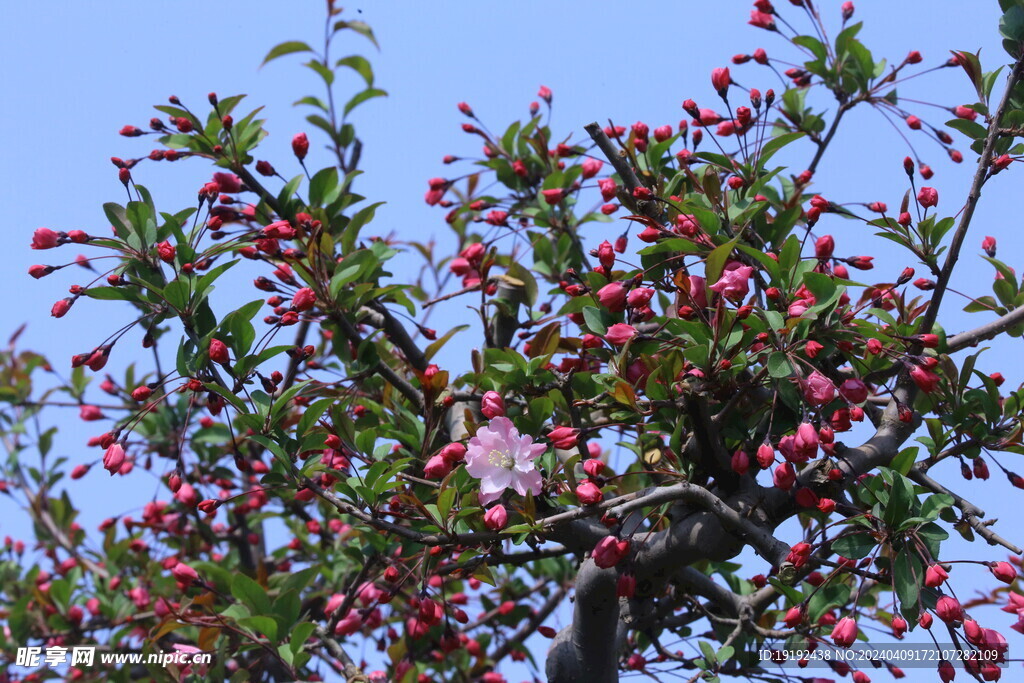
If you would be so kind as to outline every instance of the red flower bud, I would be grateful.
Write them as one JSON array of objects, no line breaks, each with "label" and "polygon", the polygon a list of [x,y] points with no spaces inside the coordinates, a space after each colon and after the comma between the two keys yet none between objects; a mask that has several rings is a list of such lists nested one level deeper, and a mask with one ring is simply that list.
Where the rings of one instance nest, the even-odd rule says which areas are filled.
[{"label": "red flower bud", "polygon": [[209,347],[209,354],[210,360],[216,363],[225,364],[230,363],[230,358],[227,346],[220,340],[214,338],[210,340]]}]

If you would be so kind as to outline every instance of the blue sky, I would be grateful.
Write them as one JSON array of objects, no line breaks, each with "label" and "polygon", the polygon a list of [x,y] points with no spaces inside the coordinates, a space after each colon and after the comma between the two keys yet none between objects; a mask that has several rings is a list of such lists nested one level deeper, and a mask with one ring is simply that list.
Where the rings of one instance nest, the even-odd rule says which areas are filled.
[{"label": "blue sky", "polygon": [[[310,128],[290,102],[318,90],[320,84],[291,58],[258,68],[269,46],[286,39],[319,40],[321,3],[237,2],[132,3],[114,0],[101,4],[63,2],[58,12],[20,3],[0,4],[0,23],[11,28],[0,46],[0,90],[6,94],[0,117],[4,153],[0,157],[5,219],[0,291],[8,292],[0,339],[28,320],[21,344],[48,354],[57,368],[67,368],[70,356],[93,347],[114,327],[117,307],[83,300],[62,321],[49,318],[49,307],[76,278],[71,268],[36,283],[24,273],[44,254],[27,249],[33,228],[104,230],[103,201],[123,201],[124,193],[108,157],[142,156],[151,147],[116,135],[122,124],[143,125],[169,94],[203,106],[207,92],[247,93],[249,106],[266,105],[268,136],[263,157],[286,162],[291,135]],[[416,238],[435,232],[443,245],[452,244],[439,211],[423,205],[427,178],[451,171],[440,163],[444,154],[478,155],[478,139],[461,134],[456,102],[466,100],[493,130],[524,116],[541,83],[554,90],[553,129],[578,138],[585,123],[610,118],[623,125],[642,119],[653,127],[679,122],[681,100],[690,97],[714,107],[708,74],[735,54],[763,47],[773,56],[796,57],[775,37],[745,25],[750,6],[745,2],[713,3],[453,2],[365,4],[346,6],[346,15],[370,22],[382,46],[380,54],[355,35],[337,51],[367,54],[388,97],[364,105],[353,118],[365,144],[359,190],[374,201],[387,200],[371,230]],[[966,4],[955,0],[891,3],[874,0],[858,3],[856,19],[867,21],[861,39],[876,52],[898,62],[909,49],[919,49],[930,64],[946,58],[949,49],[981,50],[988,69],[1004,60],[996,31],[998,8],[995,0]],[[815,189],[835,200],[883,201],[898,206],[906,185],[900,162],[908,152],[901,138],[876,113],[854,110],[815,179]],[[983,234],[998,237],[1000,258],[1012,265],[1022,261],[1015,172],[997,177],[986,189],[953,286],[975,294],[989,293],[992,271],[977,255]],[[138,166],[135,178],[153,191],[159,208],[171,211],[191,204],[208,171],[200,164],[163,163]],[[135,508],[157,492],[156,481],[139,496],[142,476],[109,480],[94,473],[75,489],[86,528],[126,508],[112,509],[110,500],[127,500]],[[941,212],[952,212],[964,195],[973,155],[960,168],[949,163],[940,149],[919,136],[911,136],[921,155],[935,170]],[[1009,488],[998,474],[989,484],[961,483],[951,469],[956,491],[976,497],[1012,539],[1019,492]],[[836,219],[817,228],[836,235],[837,252],[875,254],[879,280],[907,265],[851,223]],[[958,104],[972,101],[968,83],[959,70],[948,69],[901,88],[901,95]],[[88,457],[82,444],[90,433],[71,410],[51,415],[66,429],[57,446],[76,463]],[[978,365],[987,372],[999,369],[1014,386],[1023,378],[1015,359],[1020,341],[1002,341]],[[747,86],[780,88],[777,78],[753,64],[733,70],[733,78]],[[0,502],[0,533],[26,537],[30,527],[6,499]],[[442,329],[457,322],[463,311],[456,305],[431,321]],[[951,331],[980,323],[985,316],[952,315]],[[949,118],[932,107],[907,107],[936,124]],[[999,557],[978,545],[962,549],[967,557]],[[838,24],[839,2],[821,2],[827,14]],[[986,624],[1007,631],[1008,614]],[[947,313],[958,311],[963,302],[947,296]],[[114,358],[111,368],[122,367],[126,359]],[[314,148],[314,161],[327,158]]]}]

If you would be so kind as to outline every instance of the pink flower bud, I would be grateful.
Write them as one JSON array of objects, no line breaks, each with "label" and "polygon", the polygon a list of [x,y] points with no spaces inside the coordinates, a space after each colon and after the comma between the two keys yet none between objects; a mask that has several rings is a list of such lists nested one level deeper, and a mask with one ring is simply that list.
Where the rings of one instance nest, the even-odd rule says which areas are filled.
[{"label": "pink flower bud", "polygon": [[603,495],[599,487],[589,480],[585,480],[576,487],[576,495],[579,501],[583,505],[592,505],[598,503],[603,499]]},{"label": "pink flower bud", "polygon": [[964,615],[963,609],[958,600],[950,596],[942,596],[937,600],[935,611],[938,617],[948,624],[954,624],[961,621]]},{"label": "pink flower bud", "polygon": [[58,246],[60,238],[60,233],[54,231],[44,227],[34,230],[32,241],[30,245],[32,249],[49,249]]},{"label": "pink flower bud", "polygon": [[832,381],[816,370],[803,382],[803,394],[806,401],[814,406],[822,406],[832,401],[835,397],[835,387]]},{"label": "pink flower bud", "polygon": [[892,620],[892,624],[893,633],[896,638],[901,639],[906,632],[908,627],[907,621],[900,616],[895,616]]},{"label": "pink flower bud", "polygon": [[730,71],[728,67],[718,68],[713,69],[711,76],[712,85],[719,94],[723,96],[731,83],[731,78]]},{"label": "pink flower bud", "polygon": [[592,158],[587,158],[581,163],[582,173],[582,179],[588,179],[592,178],[598,174],[603,166],[603,161]]},{"label": "pink flower bud", "polygon": [[300,162],[304,160],[308,152],[309,146],[309,140],[304,132],[295,135],[291,142],[293,153]]},{"label": "pink flower bud", "polygon": [[508,515],[504,506],[500,504],[488,509],[484,516],[484,522],[486,527],[493,531],[500,531],[506,527],[508,519]]},{"label": "pink flower bud", "polygon": [[209,354],[210,360],[216,363],[225,364],[230,363],[230,356],[226,345],[221,341],[215,338],[210,340],[209,347]]},{"label": "pink flower bud", "polygon": [[454,464],[462,461],[466,455],[467,449],[462,443],[454,442],[447,445],[440,450],[438,454],[448,462]]},{"label": "pink flower bud", "polygon": [[442,479],[450,473],[452,469],[452,464],[442,456],[438,454],[431,457],[424,466],[424,475],[431,479]]},{"label": "pink flower bud", "polygon": [[990,565],[990,572],[1000,581],[1009,584],[1013,582],[1017,576],[1017,572],[1013,566],[1007,562],[1002,561],[1000,562],[996,562]]},{"label": "pink flower bud", "polygon": [[106,451],[103,458],[103,465],[105,469],[109,471],[111,475],[115,474],[121,467],[125,460],[125,453],[122,447],[119,443],[113,443]]},{"label": "pink flower bud", "polygon": [[549,432],[547,436],[554,447],[560,449],[565,450],[573,448],[577,445],[580,431],[577,429],[564,426],[559,426]]},{"label": "pink flower bud", "polygon": [[500,417],[505,415],[505,406],[504,401],[501,395],[494,391],[488,391],[483,396],[481,402],[481,413],[489,419]]},{"label": "pink flower bud", "polygon": [[831,634],[831,637],[836,645],[842,647],[850,647],[855,641],[857,637],[858,629],[856,621],[849,617],[844,617],[837,622]]},{"label": "pink flower bud", "polygon": [[922,207],[927,208],[936,206],[938,202],[938,193],[934,188],[928,187],[923,187],[918,191],[917,199]]},{"label": "pink flower bud", "polygon": [[598,290],[597,295],[599,303],[613,312],[620,312],[625,309],[627,301],[627,291],[625,286],[620,282],[612,282]]},{"label": "pink flower bud", "polygon": [[597,567],[605,569],[612,567],[619,563],[626,555],[629,551],[630,545],[629,541],[624,539],[619,539],[613,536],[606,536],[600,540],[593,550],[593,559]]},{"label": "pink flower bud", "polygon": [[198,580],[199,576],[195,569],[186,564],[179,562],[173,568],[171,572],[175,579],[181,583],[186,585],[190,585]]},{"label": "pink flower bud", "polygon": [[744,475],[749,471],[750,461],[749,457],[746,452],[741,449],[736,451],[731,458],[731,467],[734,472],[740,475]]},{"label": "pink flower bud", "polygon": [[292,302],[293,308],[298,311],[308,311],[316,304],[316,294],[310,287],[303,287],[298,290],[294,296]]},{"label": "pink flower bud", "polygon": [[605,337],[608,342],[614,346],[622,346],[632,339],[637,336],[638,332],[633,326],[622,323],[618,323],[609,327]]}]

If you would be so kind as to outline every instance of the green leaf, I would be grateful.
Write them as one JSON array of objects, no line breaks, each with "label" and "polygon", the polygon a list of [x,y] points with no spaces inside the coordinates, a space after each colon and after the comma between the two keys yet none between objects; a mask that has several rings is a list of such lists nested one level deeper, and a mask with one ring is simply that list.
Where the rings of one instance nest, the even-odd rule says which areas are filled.
[{"label": "green leaf", "polygon": [[727,260],[731,254],[738,241],[737,237],[715,248],[707,258],[705,266],[705,273],[707,281],[709,285],[716,283],[720,276]]},{"label": "green leaf", "polygon": [[929,521],[933,521],[938,518],[942,510],[953,506],[954,500],[949,494],[934,494],[925,498],[922,504],[921,516]]},{"label": "green leaf", "polygon": [[289,54],[304,52],[313,52],[313,50],[307,43],[300,41],[287,41],[279,44],[270,50],[262,62],[261,66],[279,57]]},{"label": "green leaf", "polygon": [[918,609],[917,604],[920,591],[920,583],[923,577],[923,569],[920,561],[915,554],[910,552],[909,548],[905,547],[896,556],[893,568],[893,586],[900,603],[901,611],[911,624],[916,622]]},{"label": "green leaf", "polygon": [[883,520],[889,527],[896,528],[907,517],[916,498],[912,485],[908,479],[901,474],[894,472],[889,502],[885,507]]},{"label": "green leaf", "polygon": [[387,96],[387,92],[383,90],[374,88],[368,88],[353,96],[345,106],[343,110],[343,115],[346,116],[356,107],[370,99],[374,98]]},{"label": "green leaf", "polygon": [[331,166],[323,169],[317,172],[310,181],[309,190],[309,206],[318,206],[329,204],[335,200],[340,192],[341,188],[339,184],[339,175],[336,167]]},{"label": "green leaf", "polygon": [[252,610],[255,614],[269,614],[271,610],[271,604],[264,588],[251,578],[241,573],[234,575],[231,585],[231,592],[233,596]]},{"label": "green leaf", "polygon": [[768,359],[768,369],[770,376],[777,379],[789,378],[793,373],[792,365],[789,360],[787,355],[782,352],[773,352]]},{"label": "green leaf", "polygon": [[384,202],[378,202],[365,207],[356,213],[349,221],[342,236],[343,253],[347,254],[353,249],[361,229],[374,218],[375,212],[378,207],[384,204]]},{"label": "green leaf", "polygon": [[914,464],[919,450],[915,445],[904,449],[895,457],[890,465],[891,469],[903,475],[907,475]]},{"label": "green leaf", "polygon": [[316,628],[314,624],[309,622],[304,622],[295,626],[290,639],[289,646],[293,654],[300,651]]},{"label": "green leaf", "polygon": [[334,24],[333,30],[336,32],[346,29],[352,30],[362,35],[372,42],[374,46],[379,49],[379,45],[369,25],[361,21],[356,21],[340,20]]},{"label": "green leaf", "polygon": [[852,559],[860,559],[866,557],[874,551],[878,544],[874,537],[870,533],[862,532],[843,536],[832,543],[832,550],[837,553],[845,557]]},{"label": "green leaf", "polygon": [[758,165],[762,168],[772,156],[784,147],[805,135],[803,132],[791,132],[776,136],[767,142],[762,149],[758,161]]},{"label": "green leaf", "polygon": [[602,336],[607,333],[607,327],[604,322],[602,312],[596,307],[591,306],[583,309],[582,313],[584,317],[586,325],[591,332],[597,335]]},{"label": "green leaf", "polygon": [[260,616],[253,616],[238,620],[238,624],[252,631],[257,634],[266,636],[271,643],[277,640],[278,625],[273,619],[267,616],[258,615]]},{"label": "green leaf", "polygon": [[367,87],[372,87],[374,79],[373,70],[368,60],[361,56],[357,55],[352,55],[338,60],[335,68],[344,66],[353,69],[363,78],[366,83]]}]

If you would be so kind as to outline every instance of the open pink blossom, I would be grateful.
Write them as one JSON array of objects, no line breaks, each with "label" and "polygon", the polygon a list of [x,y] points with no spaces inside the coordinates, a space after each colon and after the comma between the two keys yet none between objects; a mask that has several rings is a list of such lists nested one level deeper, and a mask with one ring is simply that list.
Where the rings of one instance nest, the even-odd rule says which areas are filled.
[{"label": "open pink blossom", "polygon": [[541,492],[542,480],[540,472],[535,469],[534,460],[546,450],[545,444],[534,444],[531,435],[521,436],[511,421],[505,417],[495,417],[486,425],[479,428],[475,436],[469,440],[466,456],[466,469],[471,476],[480,479],[479,501],[483,506],[499,498],[505,489],[512,488],[522,496],[529,491],[536,495]]},{"label": "open pink blossom", "polygon": [[719,279],[710,289],[730,300],[740,300],[747,296],[749,289],[749,280],[753,272],[753,267],[740,265],[724,271]]}]

